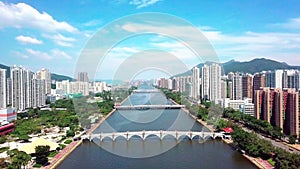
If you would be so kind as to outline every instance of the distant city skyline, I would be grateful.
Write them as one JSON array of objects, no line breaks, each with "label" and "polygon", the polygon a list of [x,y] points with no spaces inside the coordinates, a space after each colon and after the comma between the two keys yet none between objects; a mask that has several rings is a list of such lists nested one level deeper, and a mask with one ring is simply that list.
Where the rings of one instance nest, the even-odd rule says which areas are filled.
[{"label": "distant city skyline", "polygon": [[[222,63],[234,59],[240,61],[247,61],[257,58],[266,58],[295,65],[300,62],[300,45],[300,18],[298,1],[255,1],[240,3],[233,1],[220,2],[216,3],[208,1],[204,2],[192,1],[194,2],[159,0],[126,0],[100,1],[83,0],[75,2],[43,1],[26,0],[21,2],[17,0],[0,1],[0,32],[1,38],[0,43],[1,63],[9,66],[16,65],[22,65],[34,71],[46,68],[55,73],[74,77],[74,70],[76,62],[82,49],[93,34],[102,27],[114,20],[127,15],[144,12],[158,12],[167,13],[184,19],[199,28],[212,44]],[[102,67],[96,79],[111,79],[114,72],[110,70],[116,68],[124,58],[148,48],[153,48],[166,51],[180,56],[191,69],[196,64],[194,60],[190,60],[193,53],[177,42],[161,36],[146,36],[133,38],[125,41],[115,47],[108,56],[113,64]],[[130,27],[139,23],[129,23]]]}]

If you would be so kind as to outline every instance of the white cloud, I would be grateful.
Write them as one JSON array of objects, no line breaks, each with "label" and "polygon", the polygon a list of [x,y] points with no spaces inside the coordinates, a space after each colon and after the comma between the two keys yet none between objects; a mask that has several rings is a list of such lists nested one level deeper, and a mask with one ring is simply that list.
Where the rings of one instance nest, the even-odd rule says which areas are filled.
[{"label": "white cloud", "polygon": [[26,51],[29,55],[42,59],[47,60],[51,60],[52,59],[52,55],[51,57],[48,53],[44,52],[31,49],[27,48],[29,49],[26,49]]},{"label": "white cloud", "polygon": [[152,5],[162,0],[132,0],[128,3],[131,5],[135,5],[137,9],[138,9],[149,6],[150,5]]},{"label": "white cloud", "polygon": [[32,37],[20,35],[21,36],[17,36],[15,39],[19,42],[23,44],[42,44],[43,42],[42,41]]},{"label": "white cloud", "polygon": [[62,58],[62,57],[66,59],[72,59],[72,57],[63,51],[62,51],[58,49],[53,49],[51,52],[53,57],[58,58]]},{"label": "white cloud", "polygon": [[[264,57],[288,62],[292,64],[299,60],[300,46],[298,45],[300,42],[300,33],[272,32],[245,32],[238,34],[229,34],[207,27],[202,32],[203,34],[213,46],[218,55],[221,60],[226,61],[232,59],[247,60],[254,57]],[[192,28],[188,26],[176,27],[172,28],[168,27],[158,27],[150,25],[131,23],[124,24],[122,28],[130,32],[139,32],[143,31],[148,32],[148,31],[155,32],[165,32],[168,28],[170,35],[176,35],[181,38],[188,40],[188,44],[186,45],[193,44],[189,47],[197,47],[197,42],[202,41],[193,34],[186,34],[183,32],[191,32]],[[174,55],[178,55],[180,59],[188,59],[195,58],[195,55],[191,52],[179,41],[175,41],[162,36],[158,37],[153,41],[152,46],[169,51]],[[202,57],[207,55],[201,53]]]},{"label": "white cloud", "polygon": [[271,26],[280,27],[280,28],[289,29],[300,29],[300,18],[292,18],[290,19],[286,22],[285,23],[281,23],[271,24]]},{"label": "white cloud", "polygon": [[76,41],[75,39],[70,37],[66,37],[61,34],[57,34],[53,35],[42,34],[43,37],[53,40],[56,44],[64,47],[71,47],[74,45],[71,43]]},{"label": "white cloud", "polygon": [[44,31],[51,32],[64,31],[73,33],[78,31],[76,28],[64,21],[59,21],[55,20],[52,16],[45,12],[41,12],[41,13],[36,9],[29,5],[25,3],[12,4],[10,3],[8,4],[0,1],[0,28],[10,27],[21,28],[29,28],[38,29]]},{"label": "white cloud", "polygon": [[98,26],[102,24],[102,21],[100,20],[94,19],[96,20],[92,20],[85,23],[83,25],[87,27],[91,27]]},{"label": "white cloud", "polygon": [[28,59],[30,57],[27,55],[17,51],[16,51],[11,52],[15,55],[20,57],[24,59]]},{"label": "white cloud", "polygon": [[[44,60],[51,60],[55,58],[56,59],[67,59],[69,60],[73,58],[65,52],[58,49],[53,49],[49,52],[46,52],[35,50],[28,48],[26,50],[27,53],[25,54],[18,52],[14,52],[15,54],[24,58],[35,57]],[[27,57],[24,57],[25,56]]]}]

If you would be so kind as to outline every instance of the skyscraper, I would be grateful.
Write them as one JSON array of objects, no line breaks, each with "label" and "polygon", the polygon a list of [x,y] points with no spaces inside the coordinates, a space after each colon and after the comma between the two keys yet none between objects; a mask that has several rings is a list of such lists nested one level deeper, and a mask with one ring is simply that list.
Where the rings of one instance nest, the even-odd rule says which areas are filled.
[{"label": "skyscraper", "polygon": [[233,100],[241,100],[243,99],[243,95],[242,80],[242,76],[238,73],[236,73],[233,77],[232,83],[233,87],[233,91],[232,89],[233,95],[232,93],[233,97]]},{"label": "skyscraper", "polygon": [[25,70],[21,67],[14,66],[10,68],[11,74],[10,72],[11,79],[11,83],[12,107],[16,108],[18,110],[23,110],[26,108],[25,105]]},{"label": "skyscraper", "polygon": [[36,107],[40,107],[44,105],[45,105],[46,90],[45,86],[45,80],[41,80],[41,79],[38,74],[36,74],[29,70],[22,67],[12,66],[10,70],[11,71],[10,78],[7,82],[8,82],[10,90],[9,94],[10,92],[11,98],[10,96],[12,106],[18,110],[23,110],[27,108]]},{"label": "skyscraper", "polygon": [[299,94],[293,89],[286,89],[285,91],[284,89],[285,96],[284,100],[285,104],[285,115],[283,127],[283,132],[287,135],[299,135]]},{"label": "skyscraper", "polygon": [[199,100],[200,96],[200,76],[199,69],[198,67],[194,67],[192,70],[192,98],[197,101]]},{"label": "skyscraper", "polygon": [[210,69],[210,76],[209,80],[210,80],[209,86],[210,90],[210,100],[212,101],[216,101],[216,100],[221,98],[221,66],[219,64],[215,64],[215,63],[211,65],[209,71]]},{"label": "skyscraper", "polygon": [[49,70],[44,68],[38,72],[37,73],[39,77],[41,80],[45,80],[45,84],[46,94],[50,94],[51,92],[51,74]]},{"label": "skyscraper", "polygon": [[260,90],[261,87],[265,87],[265,74],[262,74],[258,73],[254,75],[253,80],[253,89],[252,94],[253,92],[252,96],[254,97],[254,94],[256,90]]},{"label": "skyscraper", "polygon": [[282,128],[284,133],[287,135],[293,134],[298,135],[299,133],[299,94],[293,89],[284,89],[283,91],[279,88],[275,89],[265,88],[261,88],[260,90],[256,90],[254,98],[255,112],[255,117],[258,119],[264,120],[268,122],[272,125]]},{"label": "skyscraper", "polygon": [[6,99],[7,99],[6,93],[7,95],[6,86],[6,69],[0,69],[0,108],[6,108],[7,103]]},{"label": "skyscraper", "polygon": [[77,81],[82,82],[89,82],[88,75],[88,73],[86,72],[78,72],[78,76]]},{"label": "skyscraper", "polygon": [[204,65],[202,68],[202,72],[201,85],[201,98],[203,99],[208,100],[210,99],[209,95],[210,97],[210,70],[208,65]]},{"label": "skyscraper", "polygon": [[253,85],[253,79],[252,75],[248,74],[247,74],[243,76],[242,79],[242,97],[245,98],[252,98],[253,96],[253,91],[252,93]]}]

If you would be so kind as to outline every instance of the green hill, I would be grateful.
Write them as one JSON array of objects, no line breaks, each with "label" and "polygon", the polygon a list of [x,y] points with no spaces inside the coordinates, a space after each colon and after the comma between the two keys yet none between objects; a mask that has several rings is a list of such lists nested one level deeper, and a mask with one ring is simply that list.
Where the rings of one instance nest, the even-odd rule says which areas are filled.
[{"label": "green hill", "polygon": [[[73,81],[74,79],[68,76],[56,74],[55,73],[51,73],[51,79],[54,80],[59,81],[66,80]],[[2,64],[0,64],[0,69],[4,69],[8,70],[6,72],[7,77],[10,77],[10,67]]]},{"label": "green hill", "polygon": [[[223,68],[222,68],[224,73],[227,74],[230,72],[235,72],[248,73],[252,74],[263,71],[267,71],[271,70],[272,71],[278,69],[299,69],[300,71],[300,66],[291,66],[284,62],[278,62],[273,60],[261,58],[257,58],[259,59],[254,59],[250,61],[246,62],[240,62],[233,60],[226,62],[221,64]],[[175,76],[182,76],[191,75],[192,73],[192,71],[188,71],[177,75]],[[204,64],[202,63],[201,63],[196,66],[200,69],[200,75],[201,73],[201,68],[202,68]],[[210,64],[212,63],[207,63]]]}]

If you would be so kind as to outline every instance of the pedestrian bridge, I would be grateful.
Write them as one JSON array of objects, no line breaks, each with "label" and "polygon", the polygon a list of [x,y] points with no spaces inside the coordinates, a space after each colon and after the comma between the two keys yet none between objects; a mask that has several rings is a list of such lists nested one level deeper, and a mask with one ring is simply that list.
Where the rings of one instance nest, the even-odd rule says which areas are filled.
[{"label": "pedestrian bridge", "polygon": [[210,139],[223,138],[224,134],[222,133],[208,132],[188,131],[164,131],[160,130],[158,131],[133,131],[123,132],[103,133],[98,133],[86,135],[81,136],[81,139],[86,140],[92,141],[93,139],[97,139],[101,141],[105,139],[110,139],[114,141],[118,138],[122,138],[127,140],[128,142],[131,138],[136,137],[138,137],[145,141],[148,138],[153,136],[157,137],[161,140],[165,139],[167,137],[172,137],[178,141],[182,139],[187,138],[191,140],[196,139],[200,140],[201,139],[205,140],[206,139]]},{"label": "pedestrian bridge", "polygon": [[161,93],[160,90],[154,89],[150,90],[152,89],[148,90],[133,90],[134,93]]},{"label": "pedestrian bridge", "polygon": [[135,110],[135,109],[139,110],[140,108],[140,110],[147,109],[180,109],[186,107],[183,105],[130,105],[128,106],[115,106],[115,109],[120,110]]}]

